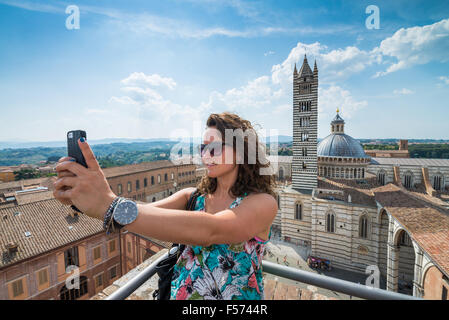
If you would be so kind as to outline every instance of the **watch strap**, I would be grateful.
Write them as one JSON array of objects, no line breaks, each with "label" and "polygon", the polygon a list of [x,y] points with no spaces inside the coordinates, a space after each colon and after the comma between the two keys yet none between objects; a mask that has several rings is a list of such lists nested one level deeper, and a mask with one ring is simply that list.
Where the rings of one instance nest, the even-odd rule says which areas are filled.
[{"label": "watch strap", "polygon": [[[107,231],[107,235],[111,233],[111,230],[116,228],[113,218],[112,218],[114,210],[117,204],[122,201],[126,199],[125,198],[117,196],[112,202],[109,207],[105,215],[104,216],[103,225],[103,229]],[[112,231],[116,231],[114,230],[112,230]]]}]

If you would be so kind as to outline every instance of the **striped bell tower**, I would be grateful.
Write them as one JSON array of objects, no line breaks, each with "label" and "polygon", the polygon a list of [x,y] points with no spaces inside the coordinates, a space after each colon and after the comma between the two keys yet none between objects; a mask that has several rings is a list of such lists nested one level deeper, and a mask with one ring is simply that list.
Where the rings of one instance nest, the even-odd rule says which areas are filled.
[{"label": "striped bell tower", "polygon": [[311,192],[313,188],[317,188],[317,157],[318,101],[318,69],[315,61],[313,73],[308,63],[306,54],[302,66],[298,73],[295,65],[293,79],[293,150],[292,173],[292,185],[293,189]]}]

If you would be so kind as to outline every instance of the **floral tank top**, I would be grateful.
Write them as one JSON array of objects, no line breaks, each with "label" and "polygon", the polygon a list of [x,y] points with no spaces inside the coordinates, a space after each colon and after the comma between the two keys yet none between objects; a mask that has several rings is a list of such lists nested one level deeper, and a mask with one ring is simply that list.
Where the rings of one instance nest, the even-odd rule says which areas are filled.
[{"label": "floral tank top", "polygon": [[[262,269],[262,261],[266,243],[271,239],[271,227],[268,240],[264,241],[256,237],[238,244],[226,244],[212,245],[207,247],[191,245],[186,245],[183,252],[175,264],[173,278],[171,285],[171,300],[194,300],[198,299],[213,300],[264,300]],[[205,198],[202,194],[197,199],[194,211],[205,211]],[[239,197],[230,205],[231,209],[239,205],[243,197]]]}]

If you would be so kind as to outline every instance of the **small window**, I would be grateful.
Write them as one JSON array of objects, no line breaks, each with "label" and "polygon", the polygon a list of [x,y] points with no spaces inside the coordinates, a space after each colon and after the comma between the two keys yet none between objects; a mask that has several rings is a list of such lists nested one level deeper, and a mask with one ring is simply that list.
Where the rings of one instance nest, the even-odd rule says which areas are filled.
[{"label": "small window", "polygon": [[144,178],[144,188],[147,187],[148,183],[147,178]]},{"label": "small window", "polygon": [[114,279],[117,275],[117,270],[116,266],[115,266],[111,268],[110,271],[110,279]]},{"label": "small window", "polygon": [[295,219],[298,220],[302,220],[302,204],[300,203],[296,203],[295,208]]},{"label": "small window", "polygon": [[136,190],[139,190],[140,188],[140,181],[138,180],[136,180]]},{"label": "small window", "polygon": [[122,185],[120,184],[118,184],[118,195],[121,195],[122,193]]},{"label": "small window", "polygon": [[115,240],[113,240],[109,242],[109,252],[111,253],[115,251],[116,249]]},{"label": "small window", "polygon": [[164,175],[164,181],[168,181],[168,175],[166,172]]},{"label": "small window", "polygon": [[131,182],[128,182],[127,186],[128,188],[128,192],[131,192],[132,191],[132,187]]},{"label": "small window", "polygon": [[48,281],[48,274],[47,269],[45,269],[38,272],[38,280],[39,286],[46,284]]},{"label": "small window", "polygon": [[69,249],[64,252],[65,264],[65,268],[67,271],[67,267],[73,265],[80,267],[79,266],[79,262],[78,247],[74,247]]},{"label": "small window", "polygon": [[17,297],[23,294],[24,293],[22,279],[15,281],[12,284],[13,293],[13,297]]},{"label": "small window", "polygon": [[335,231],[335,215],[333,214],[328,213],[327,215],[326,224],[326,228],[327,232],[334,233]]},{"label": "small window", "polygon": [[154,185],[154,176],[151,176],[151,185]]},{"label": "small window", "polygon": [[367,238],[368,220],[366,217],[367,216],[362,216],[360,220],[359,231],[359,236],[366,239]]},{"label": "small window", "polygon": [[159,173],[158,178],[158,184],[162,183],[161,182],[161,176]]},{"label": "small window", "polygon": [[102,286],[103,284],[103,275],[101,274],[95,277],[95,287],[97,288]]},{"label": "small window", "polygon": [[100,259],[101,257],[101,247],[97,247],[93,249],[94,253],[94,260]]},{"label": "small window", "polygon": [[171,173],[171,180],[174,180],[174,173]]}]

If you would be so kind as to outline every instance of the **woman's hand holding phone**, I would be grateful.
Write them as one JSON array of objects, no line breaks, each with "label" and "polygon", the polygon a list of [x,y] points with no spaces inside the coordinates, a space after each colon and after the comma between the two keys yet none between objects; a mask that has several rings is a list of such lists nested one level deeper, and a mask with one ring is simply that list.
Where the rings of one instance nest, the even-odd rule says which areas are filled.
[{"label": "woman's hand holding phone", "polygon": [[86,161],[87,168],[80,164],[74,161],[70,161],[70,157],[64,157],[59,160],[56,169],[58,175],[58,179],[54,184],[55,189],[53,193],[56,199],[62,203],[70,205],[74,205],[85,214],[91,217],[97,218],[102,220],[109,206],[116,196],[110,188],[105,176],[98,163],[87,141],[82,142],[78,139],[78,144]]}]

